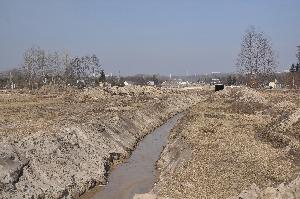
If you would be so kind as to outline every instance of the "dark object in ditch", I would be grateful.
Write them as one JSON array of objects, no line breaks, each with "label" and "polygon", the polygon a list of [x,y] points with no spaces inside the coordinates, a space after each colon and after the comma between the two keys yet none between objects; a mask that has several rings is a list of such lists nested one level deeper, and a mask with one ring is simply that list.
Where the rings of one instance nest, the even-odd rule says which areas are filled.
[{"label": "dark object in ditch", "polygon": [[224,89],[224,84],[215,84],[215,91],[219,91]]}]

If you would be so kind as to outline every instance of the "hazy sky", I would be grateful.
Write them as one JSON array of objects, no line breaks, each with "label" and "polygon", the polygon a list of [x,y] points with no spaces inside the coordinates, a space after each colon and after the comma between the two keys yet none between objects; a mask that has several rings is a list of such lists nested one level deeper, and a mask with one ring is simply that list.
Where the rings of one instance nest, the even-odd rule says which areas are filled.
[{"label": "hazy sky", "polygon": [[286,68],[296,60],[295,54],[296,46],[300,44],[300,0],[149,0],[46,0],[0,0],[0,70],[6,69],[19,65],[22,61],[22,57],[24,50],[34,45],[50,51],[68,49],[72,55],[83,55],[95,53],[99,57],[106,72],[116,72],[120,70],[122,74],[151,73],[170,74],[187,74],[204,73],[214,71],[235,71],[234,62],[239,51],[242,34],[249,25],[254,25],[271,37],[274,49],[279,53],[280,70]]}]

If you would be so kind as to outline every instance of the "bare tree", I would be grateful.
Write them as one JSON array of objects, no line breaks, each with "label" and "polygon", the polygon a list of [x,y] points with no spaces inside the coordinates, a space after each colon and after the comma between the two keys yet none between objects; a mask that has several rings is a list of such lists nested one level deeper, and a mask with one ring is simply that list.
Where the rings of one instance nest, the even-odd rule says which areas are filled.
[{"label": "bare tree", "polygon": [[34,49],[32,48],[28,49],[27,49],[24,54],[23,57],[24,60],[22,66],[24,70],[25,76],[28,86],[29,87],[31,87],[32,83],[32,81],[34,74]]},{"label": "bare tree", "polygon": [[33,47],[31,48],[26,50],[24,54],[24,57],[23,68],[25,71],[26,77],[28,84],[29,88],[33,88],[34,85],[38,84],[38,79],[37,79],[39,75],[44,75],[44,70],[46,62],[45,56],[45,52],[41,49],[38,47]]},{"label": "bare tree", "polygon": [[68,84],[72,84],[74,82],[75,78],[75,74],[73,68],[71,64],[72,61],[70,56],[68,52],[66,51],[68,50],[64,50],[62,57],[62,63],[64,70],[64,82]]},{"label": "bare tree", "polygon": [[82,65],[81,63],[81,59],[78,57],[74,57],[71,62],[70,64],[71,64],[72,69],[76,75],[77,77],[77,79],[81,79],[83,75]]},{"label": "bare tree", "polygon": [[91,71],[93,76],[95,77],[99,75],[100,73],[101,75],[102,68],[101,70],[101,65],[98,57],[94,54],[91,56]]},{"label": "bare tree", "polygon": [[92,77],[92,62],[91,57],[86,55],[86,56],[81,57],[81,64],[82,76],[84,79],[88,79],[91,75]]},{"label": "bare tree", "polygon": [[101,73],[101,65],[100,65],[98,57],[95,55],[90,56],[86,55],[87,56],[78,57],[74,57],[71,62],[72,67],[76,74],[78,79],[86,79],[95,78],[95,77],[100,75]]},{"label": "bare tree", "polygon": [[63,60],[63,56],[60,56],[58,52],[56,51],[52,52],[54,53],[48,53],[47,56],[47,62],[45,71],[47,78],[50,78],[51,76],[51,82],[55,84],[57,79],[61,76],[63,69],[62,71]]},{"label": "bare tree", "polygon": [[257,32],[254,26],[247,29],[243,37],[241,45],[241,50],[238,56],[237,60],[236,65],[240,73],[246,75],[248,78],[248,83],[250,83],[250,86],[257,86],[257,82],[261,85],[267,80],[270,75],[274,73],[277,66],[277,61],[274,50],[273,51],[271,40],[262,32]]}]

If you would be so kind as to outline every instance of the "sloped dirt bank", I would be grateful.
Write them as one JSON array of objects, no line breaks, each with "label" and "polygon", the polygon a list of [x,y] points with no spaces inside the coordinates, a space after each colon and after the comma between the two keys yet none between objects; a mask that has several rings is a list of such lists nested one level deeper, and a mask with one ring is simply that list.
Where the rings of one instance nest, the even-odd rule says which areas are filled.
[{"label": "sloped dirt bank", "polygon": [[1,198],[76,198],[97,184],[106,184],[108,172],[113,164],[127,156],[139,140],[173,115],[186,109],[196,103],[202,98],[197,90],[187,91],[164,89],[158,89],[146,87],[136,88],[106,89],[93,89],[82,91],[55,91],[31,94],[7,93],[0,95],[1,122],[0,131],[0,192]]},{"label": "sloped dirt bank", "polygon": [[234,88],[212,94],[206,95],[206,100],[192,107],[177,127],[171,133],[169,142],[163,152],[157,164],[160,171],[160,176],[151,194],[137,195],[136,198],[173,198],[177,199],[186,198],[234,198],[247,199],[270,198],[300,198],[299,177],[299,122],[299,92],[277,91],[273,92],[257,91],[245,88]]},{"label": "sloped dirt bank", "polygon": [[140,141],[135,149],[129,158],[123,163],[114,168],[110,174],[108,180],[108,184],[99,189],[97,186],[97,192],[92,191],[95,195],[88,194],[88,196],[83,195],[83,199],[132,199],[135,194],[140,193],[145,193],[151,190],[157,178],[156,162],[158,159],[162,150],[166,143],[171,130],[177,123],[179,119],[183,116],[183,113],[179,113],[170,119],[161,126],[157,128]]}]

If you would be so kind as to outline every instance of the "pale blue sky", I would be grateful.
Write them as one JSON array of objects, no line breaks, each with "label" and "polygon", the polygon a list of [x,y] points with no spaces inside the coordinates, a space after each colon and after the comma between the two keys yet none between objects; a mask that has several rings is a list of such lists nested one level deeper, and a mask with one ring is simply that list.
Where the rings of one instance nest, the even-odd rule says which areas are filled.
[{"label": "pale blue sky", "polygon": [[239,51],[242,34],[249,25],[254,25],[271,37],[274,48],[279,54],[280,69],[287,68],[291,63],[296,62],[295,52],[296,46],[300,44],[300,0],[179,0],[89,0],[0,0],[0,70],[19,65],[22,60],[22,55],[25,49],[35,45],[50,51],[67,49],[74,55],[83,55],[95,53],[99,57],[106,72],[116,72],[120,70],[121,74],[152,73],[168,74],[203,73],[214,71],[235,71],[234,62]]}]

